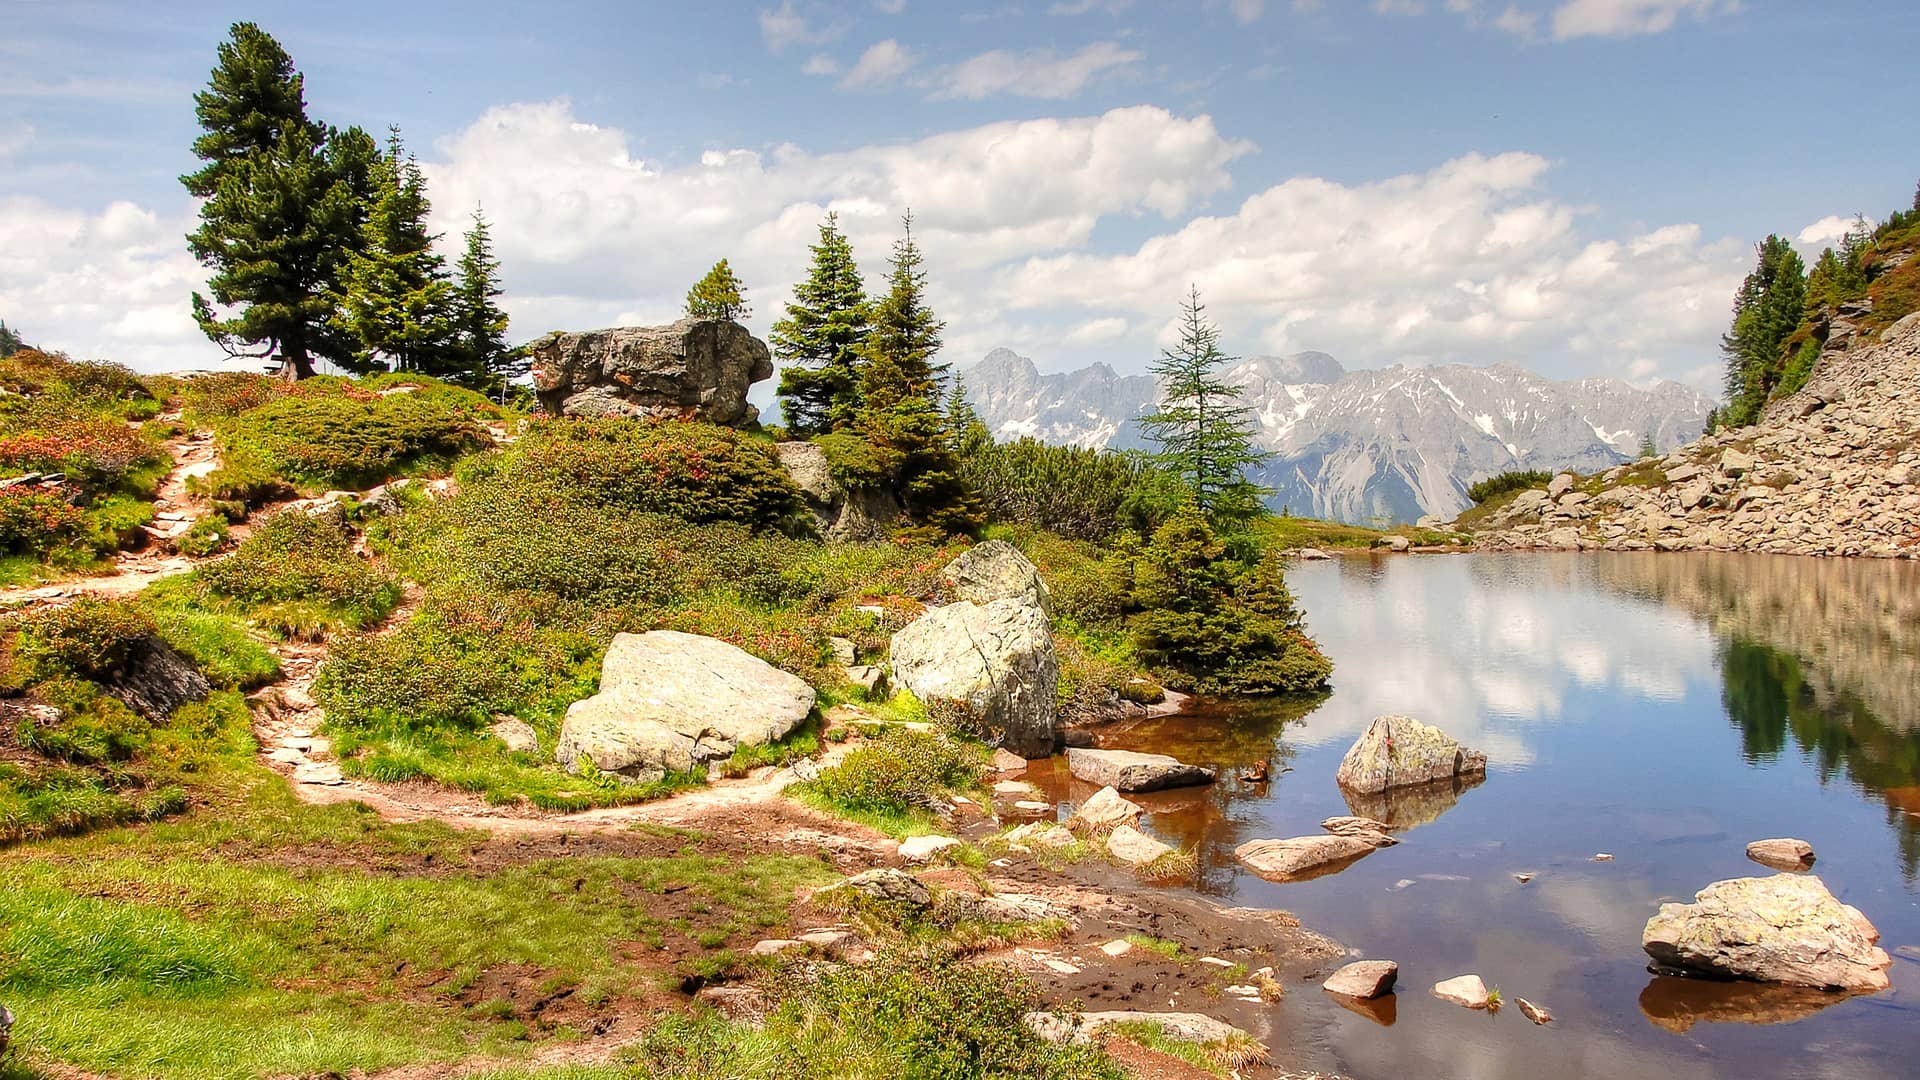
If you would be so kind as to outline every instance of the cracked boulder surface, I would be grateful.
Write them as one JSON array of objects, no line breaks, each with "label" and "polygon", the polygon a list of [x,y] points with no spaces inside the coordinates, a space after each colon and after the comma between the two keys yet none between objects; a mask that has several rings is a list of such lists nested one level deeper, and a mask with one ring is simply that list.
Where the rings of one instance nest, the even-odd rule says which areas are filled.
[{"label": "cracked boulder surface", "polygon": [[890,647],[893,680],[930,706],[958,709],[965,724],[990,742],[1026,758],[1048,757],[1058,744],[1057,712],[1058,664],[1046,614],[1038,606],[1020,599],[1006,598],[982,604],[963,601],[932,610],[895,634]]},{"label": "cracked boulder surface", "polygon": [[570,705],[560,730],[556,756],[570,771],[581,772],[587,767],[640,780],[658,779],[668,771],[690,771],[695,765],[731,755],[738,747],[765,744],[784,737],[804,721],[814,706],[815,692],[806,682],[718,639],[673,631],[616,634],[603,663],[598,694]]}]

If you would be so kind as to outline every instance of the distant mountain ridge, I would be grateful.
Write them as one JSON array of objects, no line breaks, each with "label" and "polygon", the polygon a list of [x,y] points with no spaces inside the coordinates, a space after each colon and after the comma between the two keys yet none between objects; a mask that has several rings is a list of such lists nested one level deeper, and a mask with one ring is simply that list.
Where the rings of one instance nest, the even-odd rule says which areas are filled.
[{"label": "distant mountain ridge", "polygon": [[[1645,390],[1616,379],[1550,380],[1512,364],[1347,370],[1326,352],[1243,359],[1227,372],[1259,419],[1261,445],[1276,455],[1254,478],[1274,491],[1272,507],[1358,523],[1408,522],[1430,514],[1450,518],[1470,504],[1465,491],[1473,481],[1511,469],[1596,471],[1635,457],[1645,433],[1663,453],[1700,435],[1714,401],[1691,388],[1667,380]],[[1136,418],[1152,408],[1158,393],[1151,375],[1122,376],[1103,363],[1064,373],[1041,374],[1032,360],[1000,347],[964,373],[969,397],[997,439],[1029,436],[1049,442],[1091,447],[1145,448]]]}]

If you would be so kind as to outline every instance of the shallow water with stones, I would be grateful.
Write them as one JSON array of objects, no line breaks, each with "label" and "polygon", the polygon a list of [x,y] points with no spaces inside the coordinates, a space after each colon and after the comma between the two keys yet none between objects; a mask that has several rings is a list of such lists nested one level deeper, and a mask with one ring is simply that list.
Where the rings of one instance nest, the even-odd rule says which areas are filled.
[{"label": "shallow water with stones", "polygon": [[[1229,903],[1285,909],[1367,957],[1400,962],[1399,993],[1365,1014],[1344,1007],[1311,984],[1294,984],[1260,1036],[1304,1063],[1361,1077],[1847,1077],[1853,1080],[1920,1076],[1920,565],[1716,554],[1514,554],[1353,558],[1295,565],[1288,578],[1315,635],[1337,663],[1334,692],[1318,700],[1220,706],[1106,730],[1101,745],[1161,752],[1224,770],[1215,786],[1144,796],[1152,833],[1199,852],[1195,889]],[[1891,990],[1863,997],[1652,976],[1640,947],[1641,927],[1662,901],[1684,900],[1715,879],[1773,873],[1744,858],[1746,842],[1779,835],[1809,840],[1819,856],[1812,873],[1875,922],[1894,961]],[[1490,755],[1484,783],[1350,805],[1332,780],[1341,755],[1370,720],[1384,712],[1417,716]],[[1285,885],[1264,882],[1234,862],[1232,848],[1252,838],[1313,834],[1324,817],[1352,812],[1387,818],[1403,840],[1327,877]],[[1551,1009],[1556,1022],[1538,1028],[1514,1009],[1474,1013],[1430,996],[1431,984],[1466,972]],[[1068,804],[1092,794],[1054,759],[1028,776]],[[1255,785],[1233,775],[1259,758],[1271,759],[1275,780]]]}]

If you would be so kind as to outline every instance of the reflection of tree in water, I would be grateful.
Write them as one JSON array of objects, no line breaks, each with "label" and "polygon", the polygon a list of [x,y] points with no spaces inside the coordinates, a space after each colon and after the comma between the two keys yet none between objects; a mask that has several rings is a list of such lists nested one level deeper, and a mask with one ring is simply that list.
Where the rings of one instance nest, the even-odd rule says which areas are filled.
[{"label": "reflection of tree in water", "polygon": [[1903,871],[1910,882],[1920,873],[1920,776],[1920,735],[1893,730],[1850,691],[1835,688],[1809,671],[1801,659],[1757,642],[1735,638],[1728,641],[1722,652],[1723,704],[1742,735],[1744,754],[1751,763],[1778,759],[1791,740],[1814,763],[1823,784],[1843,775],[1867,793],[1887,800],[1889,823],[1895,828]]},{"label": "reflection of tree in water", "polygon": [[[1166,754],[1185,762],[1218,769],[1219,781],[1209,787],[1134,797],[1153,813],[1152,828],[1170,843],[1196,849],[1198,863],[1192,887],[1206,894],[1219,895],[1229,892],[1237,870],[1232,849],[1253,837],[1249,827],[1254,815],[1239,812],[1240,804],[1259,801],[1294,775],[1284,772],[1297,749],[1283,738],[1287,726],[1308,716],[1330,696],[1319,693],[1227,702],[1199,701],[1185,713],[1122,723],[1101,730],[1101,746]],[[1262,785],[1241,780],[1237,774],[1263,758],[1270,763],[1270,780]]]}]

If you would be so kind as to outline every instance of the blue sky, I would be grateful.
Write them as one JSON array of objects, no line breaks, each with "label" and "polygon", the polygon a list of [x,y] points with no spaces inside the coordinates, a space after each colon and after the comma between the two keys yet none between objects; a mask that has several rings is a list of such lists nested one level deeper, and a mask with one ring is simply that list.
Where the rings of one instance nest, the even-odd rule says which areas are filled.
[{"label": "blue sky", "polygon": [[254,19],[282,40],[306,75],[310,110],[332,124],[399,125],[427,168],[449,245],[476,203],[496,222],[516,335],[670,317],[691,278],[723,254],[747,277],[762,333],[785,299],[820,215],[837,209],[876,281],[900,211],[912,206],[957,364],[1004,343],[1055,369],[1103,359],[1128,372],[1149,363],[1187,283],[1198,284],[1237,353],[1326,349],[1350,365],[1514,360],[1550,374],[1714,380],[1715,340],[1753,240],[1779,230],[1816,245],[1844,217],[1906,206],[1920,171],[1920,149],[1877,116],[1920,95],[1920,74],[1877,56],[1874,42],[1920,39],[1920,5],[1693,0],[1233,0],[1179,4],[1075,0],[711,3],[95,4],[6,0],[0,87],[0,316],[43,343],[148,368],[218,363],[186,315],[199,272],[180,242],[195,210],[175,178],[191,167],[192,99],[231,20]]}]

